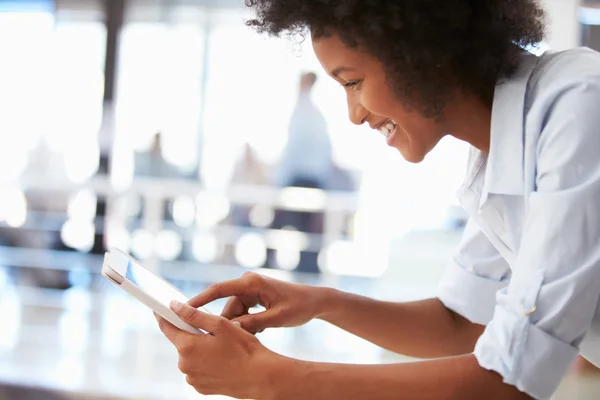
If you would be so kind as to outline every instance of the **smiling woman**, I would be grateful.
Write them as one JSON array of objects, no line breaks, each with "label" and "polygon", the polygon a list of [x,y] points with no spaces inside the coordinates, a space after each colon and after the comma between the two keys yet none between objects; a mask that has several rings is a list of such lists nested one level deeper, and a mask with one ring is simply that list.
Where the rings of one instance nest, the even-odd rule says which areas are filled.
[{"label": "smiling woman", "polygon": [[489,103],[496,79],[510,76],[519,64],[520,49],[541,42],[544,30],[544,13],[537,1],[509,0],[473,1],[456,0],[440,1],[348,1],[324,0],[307,3],[301,0],[273,1],[248,0],[246,4],[256,9],[258,18],[248,21],[249,25],[272,35],[298,34],[303,35],[310,31],[314,40],[337,34],[348,48],[362,51],[378,59],[383,67],[388,82],[398,97],[428,115],[439,115],[454,91],[461,89],[474,93]]},{"label": "smiling woman", "polygon": [[512,75],[518,66],[523,47],[533,46],[542,40],[544,29],[544,12],[535,1],[513,1],[497,0],[484,2],[457,0],[443,1],[386,1],[368,2],[323,0],[307,4],[301,0],[271,1],[248,0],[247,5],[257,8],[257,18],[247,21],[249,25],[272,35],[311,35],[316,55],[326,71],[347,90],[350,119],[356,124],[368,123],[387,137],[388,144],[397,148],[408,161],[420,162],[445,134],[452,134],[470,142],[477,141],[477,146],[485,149],[488,143],[472,136],[465,125],[480,126],[487,123],[476,118],[466,120],[465,115],[473,115],[471,108],[490,109],[495,83]]},{"label": "smiling woman", "polygon": [[[435,298],[409,303],[383,302],[325,288],[290,284],[250,274],[239,279],[214,285],[185,304],[172,308],[190,324],[213,333],[205,338],[192,337],[161,321],[163,331],[179,350],[182,370],[197,391],[263,399],[550,399],[578,353],[600,366],[600,211],[600,162],[598,158],[600,115],[600,55],[586,48],[537,55],[526,52],[544,37],[544,13],[536,0],[312,0],[246,0],[258,13],[248,24],[273,35],[310,34],[315,54],[324,69],[346,92],[350,120],[357,125],[366,123],[386,136],[389,145],[399,150],[406,160],[418,163],[448,134],[471,145],[467,176],[457,195],[469,216],[463,239],[441,281]],[[304,362],[285,358],[268,350],[250,334],[269,328],[298,326],[316,317],[392,351],[415,357],[436,359],[413,364],[349,365]],[[221,317],[203,315],[193,308],[230,296]],[[402,184],[398,171],[391,171],[390,185]],[[258,303],[266,309],[260,313],[248,313]]]}]

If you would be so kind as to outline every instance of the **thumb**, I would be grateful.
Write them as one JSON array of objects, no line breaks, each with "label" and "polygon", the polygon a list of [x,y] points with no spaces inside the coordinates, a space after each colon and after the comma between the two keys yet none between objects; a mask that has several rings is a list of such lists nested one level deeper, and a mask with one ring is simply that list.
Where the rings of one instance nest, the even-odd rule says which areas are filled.
[{"label": "thumb", "polygon": [[218,331],[222,323],[221,317],[207,313],[183,303],[176,301],[171,301],[170,306],[171,310],[177,314],[182,320],[192,326],[214,334]]},{"label": "thumb", "polygon": [[244,330],[253,333],[261,332],[267,328],[276,327],[278,326],[279,312],[272,310],[268,310],[259,313],[253,314],[247,314],[239,317],[232,320],[234,322],[238,322]]}]

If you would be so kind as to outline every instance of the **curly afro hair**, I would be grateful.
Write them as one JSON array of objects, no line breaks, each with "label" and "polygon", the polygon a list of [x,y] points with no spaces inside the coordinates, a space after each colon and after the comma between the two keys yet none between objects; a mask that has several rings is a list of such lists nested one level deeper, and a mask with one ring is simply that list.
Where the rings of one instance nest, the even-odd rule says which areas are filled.
[{"label": "curly afro hair", "polygon": [[247,25],[274,36],[305,36],[309,31],[314,39],[337,34],[347,46],[365,51],[378,59],[384,67],[388,83],[400,100],[431,117],[440,116],[452,93],[458,90],[476,95],[488,104],[491,103],[496,82],[509,77],[516,71],[522,49],[538,45],[543,40],[545,27],[545,14],[537,0],[246,0],[246,6],[256,9],[256,18],[247,21]]}]

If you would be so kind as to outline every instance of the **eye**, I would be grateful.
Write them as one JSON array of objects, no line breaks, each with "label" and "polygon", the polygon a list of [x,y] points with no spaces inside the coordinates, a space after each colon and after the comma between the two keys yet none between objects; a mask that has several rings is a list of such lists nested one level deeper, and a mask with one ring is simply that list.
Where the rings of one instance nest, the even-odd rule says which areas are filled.
[{"label": "eye", "polygon": [[360,80],[356,80],[352,81],[348,81],[341,85],[345,88],[352,88],[353,90],[357,90],[358,86],[361,82]]}]

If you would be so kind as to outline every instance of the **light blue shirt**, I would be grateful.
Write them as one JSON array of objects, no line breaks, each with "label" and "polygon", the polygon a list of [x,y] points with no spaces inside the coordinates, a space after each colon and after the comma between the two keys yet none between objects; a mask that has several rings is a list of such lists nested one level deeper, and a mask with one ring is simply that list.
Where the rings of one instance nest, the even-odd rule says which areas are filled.
[{"label": "light blue shirt", "polygon": [[549,52],[540,57],[524,53],[521,65],[514,76],[496,87],[493,104],[490,153],[471,149],[468,174],[457,196],[470,217],[459,249],[446,270],[438,289],[438,298],[449,308],[475,323],[487,325],[473,352],[482,368],[499,372],[506,382],[537,399],[548,399],[553,395],[578,353],[600,367],[600,54],[584,48],[559,53]]}]

